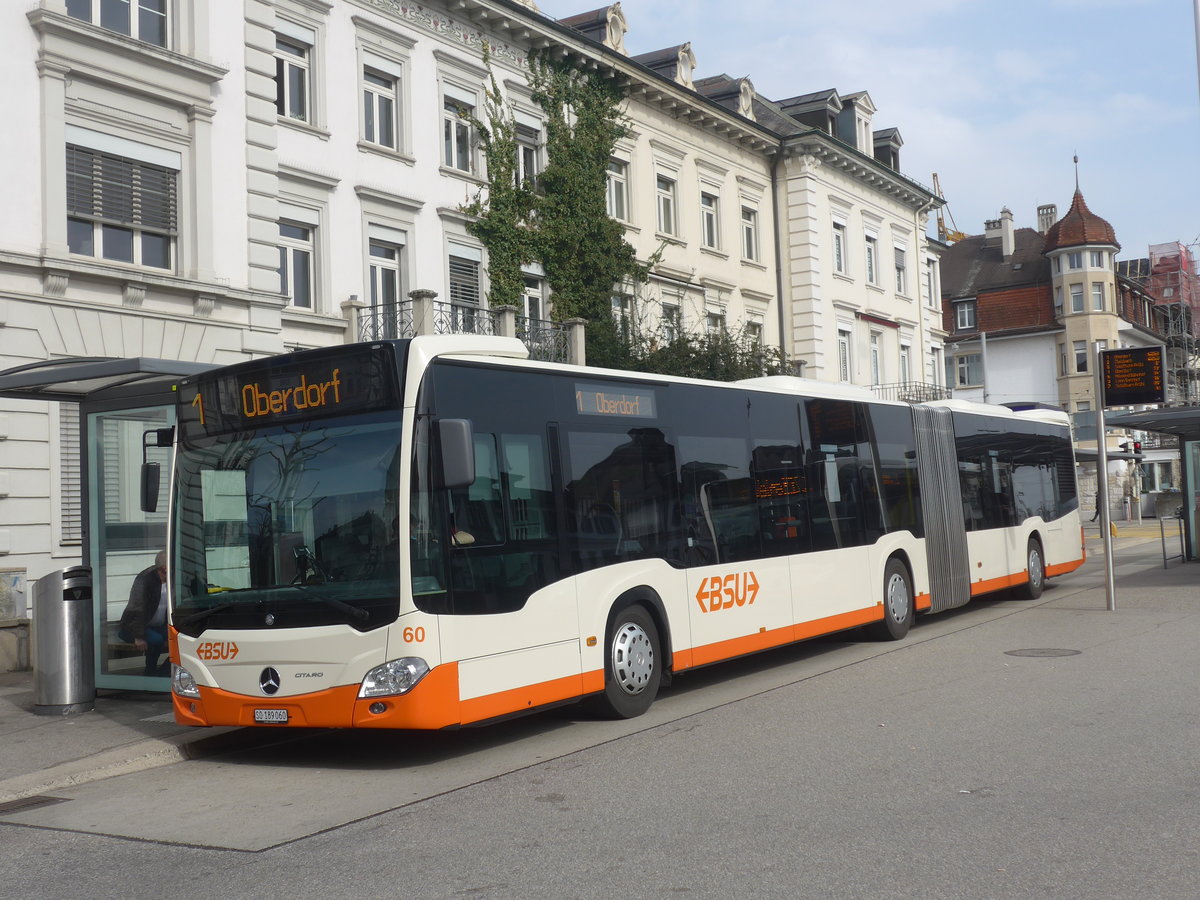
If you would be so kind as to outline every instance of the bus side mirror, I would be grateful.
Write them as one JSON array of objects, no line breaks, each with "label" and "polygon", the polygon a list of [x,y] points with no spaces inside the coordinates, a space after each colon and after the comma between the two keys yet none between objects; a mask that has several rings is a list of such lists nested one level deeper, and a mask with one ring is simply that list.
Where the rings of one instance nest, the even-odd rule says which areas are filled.
[{"label": "bus side mirror", "polygon": [[174,427],[169,428],[151,429],[143,432],[143,460],[140,472],[140,509],[145,512],[156,512],[160,485],[160,463],[149,461],[147,452],[150,447],[171,447],[174,436]]},{"label": "bus side mirror", "polygon": [[156,462],[145,462],[141,464],[140,479],[140,505],[142,511],[151,513],[156,512],[160,483],[160,464]]},{"label": "bus side mirror", "polygon": [[468,487],[475,479],[475,464],[472,427],[470,421],[465,419],[441,419],[436,422],[441,458],[442,487],[448,489]]}]

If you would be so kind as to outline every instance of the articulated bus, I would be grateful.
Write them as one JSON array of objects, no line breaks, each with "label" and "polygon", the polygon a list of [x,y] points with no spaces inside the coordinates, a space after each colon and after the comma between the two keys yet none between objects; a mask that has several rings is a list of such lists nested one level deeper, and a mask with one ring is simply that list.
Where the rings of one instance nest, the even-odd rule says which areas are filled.
[{"label": "articulated bus", "polygon": [[188,724],[437,729],[485,722],[580,699],[613,717],[633,717],[647,710],[662,685],[690,669],[812,637],[856,628],[882,639],[903,639],[916,615],[960,606],[979,594],[1008,589],[1039,597],[1046,579],[1079,568],[1085,557],[1068,420],[1060,411],[1021,411],[956,401],[909,404],[877,400],[864,389],[777,376],[730,384],[533,362],[517,339],[459,335],[423,337],[298,352],[214,370],[179,382],[169,546],[172,688],[176,720]]}]

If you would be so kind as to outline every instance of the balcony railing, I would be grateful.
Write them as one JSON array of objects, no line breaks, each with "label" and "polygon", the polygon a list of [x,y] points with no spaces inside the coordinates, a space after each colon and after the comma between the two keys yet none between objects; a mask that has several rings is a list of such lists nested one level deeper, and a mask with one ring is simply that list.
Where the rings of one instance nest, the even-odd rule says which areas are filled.
[{"label": "balcony railing", "polygon": [[584,363],[583,320],[573,320],[563,323],[518,316],[516,308],[507,306],[490,309],[472,305],[435,301],[433,291],[413,291],[411,299],[398,302],[357,306],[358,339],[362,341],[411,338],[423,334],[468,334],[518,337],[528,348],[532,359],[555,362]]},{"label": "balcony railing", "polygon": [[880,399],[897,400],[912,403],[917,403],[935,400],[951,399],[953,390],[944,386],[920,382],[898,382],[894,383],[874,385],[872,389]]}]

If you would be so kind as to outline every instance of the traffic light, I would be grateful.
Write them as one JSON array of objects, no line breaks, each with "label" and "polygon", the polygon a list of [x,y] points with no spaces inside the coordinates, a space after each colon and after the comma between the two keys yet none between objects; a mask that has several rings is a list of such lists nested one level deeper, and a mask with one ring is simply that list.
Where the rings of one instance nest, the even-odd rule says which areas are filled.
[{"label": "traffic light", "polygon": [[1139,457],[1142,455],[1142,441],[1130,441],[1128,442],[1124,442],[1119,445],[1121,450]]}]

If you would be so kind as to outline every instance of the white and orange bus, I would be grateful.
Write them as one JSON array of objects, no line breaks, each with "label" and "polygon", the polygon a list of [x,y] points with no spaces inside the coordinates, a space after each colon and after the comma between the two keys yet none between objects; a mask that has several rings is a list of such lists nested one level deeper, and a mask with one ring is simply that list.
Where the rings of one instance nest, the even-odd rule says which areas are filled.
[{"label": "white and orange bus", "polygon": [[981,593],[1011,588],[1038,597],[1047,578],[1076,569],[1084,558],[1068,420],[1060,411],[1023,411],[952,401],[913,405],[875,400],[866,390],[780,376],[729,384],[533,362],[515,338],[435,336],[299,352],[214,370],[179,383],[169,546],[172,684],[176,718],[187,724],[433,729],[485,722],[581,698],[621,718],[644,713],[668,678],[689,669],[823,634],[859,628],[885,639],[904,638],[916,614],[959,606]]}]

